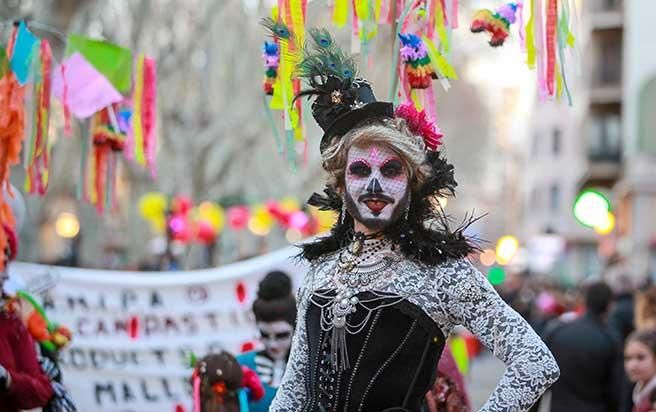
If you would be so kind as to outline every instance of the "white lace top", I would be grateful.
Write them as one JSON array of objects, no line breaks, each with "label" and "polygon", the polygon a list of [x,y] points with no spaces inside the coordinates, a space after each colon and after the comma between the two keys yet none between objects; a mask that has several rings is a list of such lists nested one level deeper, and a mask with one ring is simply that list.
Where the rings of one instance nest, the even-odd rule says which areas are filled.
[{"label": "white lace top", "polygon": [[[557,381],[559,370],[555,360],[543,342],[523,318],[504,302],[481,273],[465,260],[451,260],[437,266],[430,266],[404,258],[400,253],[389,250],[382,252],[395,260],[380,276],[389,280],[385,282],[375,282],[373,286],[376,291],[395,294],[406,299],[423,310],[440,328],[447,337],[457,324],[466,327],[506,365],[506,372],[480,412],[514,412],[527,411],[550,385]],[[305,314],[313,291],[332,287],[338,253],[325,256],[313,263],[298,296],[298,318],[289,361],[282,383],[270,408],[270,412],[296,412],[302,410],[305,400],[305,376],[308,363],[308,349]]]}]

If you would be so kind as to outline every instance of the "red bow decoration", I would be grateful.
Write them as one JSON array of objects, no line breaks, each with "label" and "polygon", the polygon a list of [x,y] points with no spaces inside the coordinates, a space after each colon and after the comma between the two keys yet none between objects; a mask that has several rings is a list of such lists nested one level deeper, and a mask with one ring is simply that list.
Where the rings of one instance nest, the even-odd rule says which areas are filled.
[{"label": "red bow decoration", "polygon": [[427,118],[425,110],[418,111],[412,102],[407,102],[397,107],[395,111],[396,116],[405,119],[409,130],[413,133],[422,137],[427,148],[432,151],[435,151],[441,143],[441,139],[443,135],[435,123],[431,121]]}]

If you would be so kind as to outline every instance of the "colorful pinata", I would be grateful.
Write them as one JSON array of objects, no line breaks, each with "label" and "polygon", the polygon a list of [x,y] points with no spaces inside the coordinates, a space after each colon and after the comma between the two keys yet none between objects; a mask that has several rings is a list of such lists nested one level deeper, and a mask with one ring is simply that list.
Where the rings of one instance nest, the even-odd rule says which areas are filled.
[{"label": "colorful pinata", "polygon": [[507,3],[498,8],[494,13],[488,9],[482,9],[477,11],[474,16],[470,29],[473,33],[477,33],[485,31],[491,34],[491,38],[489,44],[493,47],[501,46],[509,35],[510,27],[516,20],[516,15],[518,6],[517,3]]},{"label": "colorful pinata", "polygon": [[431,64],[431,61],[424,43],[418,36],[409,33],[407,34],[399,33],[399,37],[402,45],[400,52],[405,68],[409,84],[412,89],[428,89],[431,85],[432,79],[437,79],[437,76]]}]

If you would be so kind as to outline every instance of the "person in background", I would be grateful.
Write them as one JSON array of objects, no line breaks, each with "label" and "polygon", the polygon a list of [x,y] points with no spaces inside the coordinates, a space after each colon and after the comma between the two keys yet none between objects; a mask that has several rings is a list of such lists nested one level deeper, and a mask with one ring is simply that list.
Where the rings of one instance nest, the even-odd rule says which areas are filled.
[{"label": "person in background", "polygon": [[[613,291],[614,295],[612,307],[608,316],[608,325],[616,334],[621,340],[622,348],[626,339],[634,329],[635,302],[634,295],[638,285],[634,277],[630,276],[627,271],[626,267],[618,257],[615,257],[607,269],[604,277]],[[620,391],[620,399],[618,407],[618,412],[630,412],[633,404],[632,399],[633,384],[630,381],[626,373],[623,373]]]},{"label": "person in background", "polygon": [[260,400],[264,394],[264,390],[259,379],[254,371],[238,363],[234,356],[225,351],[208,354],[196,363],[192,377],[193,398],[194,406],[193,410],[199,412],[235,412],[246,411],[250,400]]},{"label": "person in background", "polygon": [[586,313],[572,321],[555,320],[546,327],[543,338],[555,357],[561,370],[561,377],[552,387],[551,412],[616,412],[619,394],[618,385],[621,378],[621,347],[617,338],[604,322],[612,299],[612,292],[609,286],[602,282],[588,284],[584,291]]},{"label": "person in background", "polygon": [[265,389],[265,395],[260,401],[250,403],[249,408],[251,412],[267,412],[283,377],[287,363],[291,346],[292,336],[296,323],[296,301],[292,293],[292,282],[288,275],[280,271],[272,271],[266,275],[259,285],[256,299],[253,304],[253,310],[264,349],[260,351],[253,351],[245,353],[237,357],[240,363],[256,371]]},{"label": "person in background", "polygon": [[448,344],[444,350],[438,363],[438,376],[432,390],[428,392],[426,396],[428,412],[469,412],[471,407],[465,383],[464,378],[458,367]]},{"label": "person in background", "polygon": [[624,366],[627,374],[631,380],[636,384],[633,393],[633,412],[652,412],[656,411],[656,330],[639,330],[630,335],[627,339],[624,354]]},{"label": "person in background", "polygon": [[656,329],[656,286],[652,286],[636,295],[635,304],[635,318],[634,322],[636,330],[651,329]]},{"label": "person in background", "polygon": [[2,224],[9,242],[5,249],[0,274],[0,412],[16,412],[23,410],[44,407],[53,396],[53,389],[49,379],[42,370],[35,351],[35,344],[18,315],[12,299],[4,293],[4,283],[8,279],[7,266],[15,257],[17,253],[17,236],[10,226]]}]

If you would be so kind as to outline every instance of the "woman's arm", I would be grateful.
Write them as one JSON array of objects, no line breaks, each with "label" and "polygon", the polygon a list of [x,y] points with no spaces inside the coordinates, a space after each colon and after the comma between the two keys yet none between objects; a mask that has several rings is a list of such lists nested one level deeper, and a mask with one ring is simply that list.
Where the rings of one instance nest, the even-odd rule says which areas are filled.
[{"label": "woman's arm", "polygon": [[440,266],[437,276],[437,285],[436,294],[442,301],[440,305],[452,322],[466,327],[501,360],[506,364],[506,370],[495,390],[480,412],[514,412],[527,411],[537,401],[544,391],[559,378],[559,369],[555,359],[540,338],[522,317],[505,303],[480,272],[465,260],[454,260]]},{"label": "woman's arm", "polygon": [[302,287],[297,296],[297,314],[296,327],[292,341],[290,356],[281,384],[269,409],[269,412],[296,412],[301,410],[306,400],[306,391],[305,380],[306,370],[308,363],[308,355],[309,349],[307,340],[305,316],[309,297]]}]

